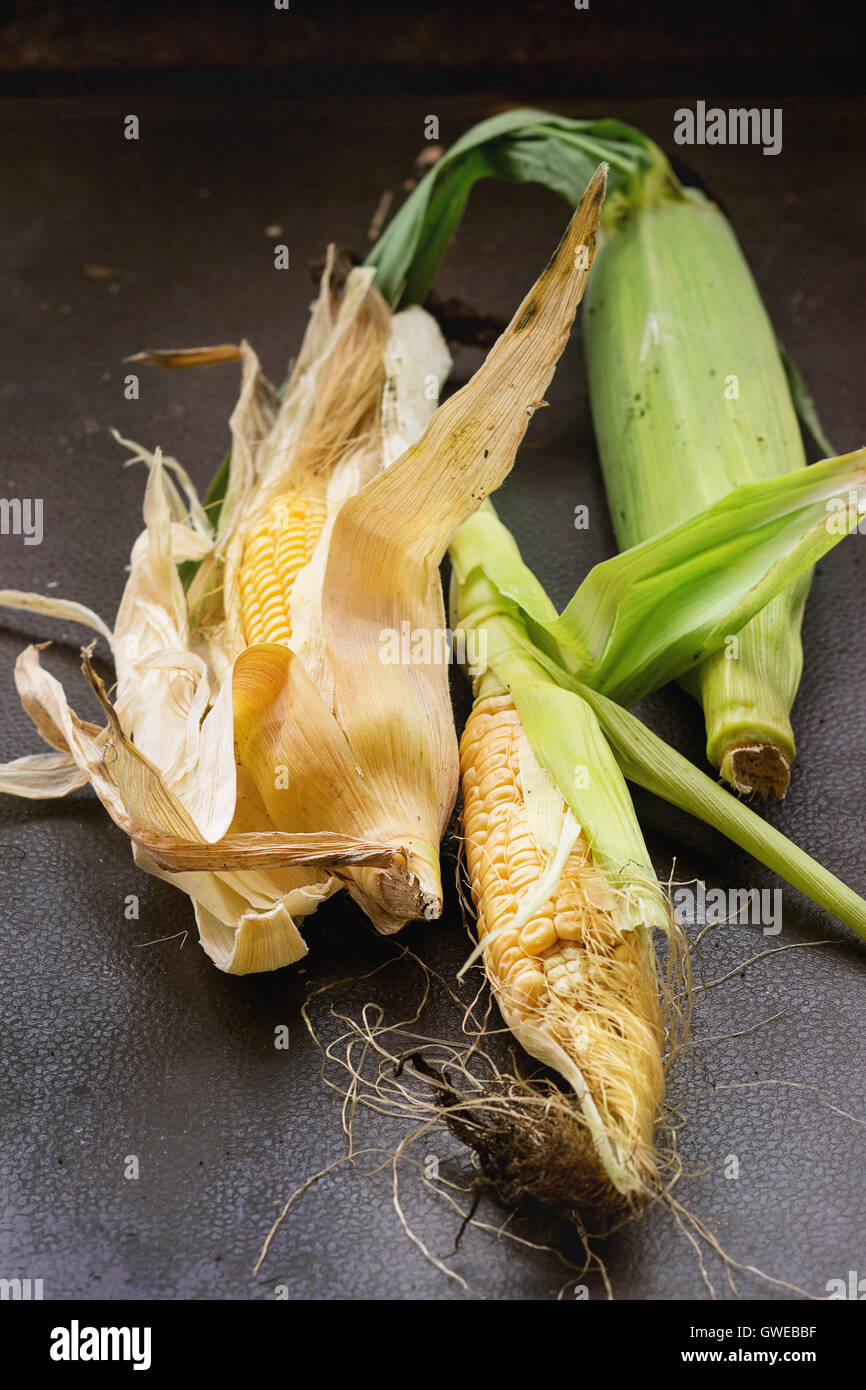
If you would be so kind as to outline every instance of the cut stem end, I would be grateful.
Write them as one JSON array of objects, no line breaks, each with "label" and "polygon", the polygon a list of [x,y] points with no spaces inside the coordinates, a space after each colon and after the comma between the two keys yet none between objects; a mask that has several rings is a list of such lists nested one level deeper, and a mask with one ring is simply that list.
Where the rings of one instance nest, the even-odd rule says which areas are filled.
[{"label": "cut stem end", "polygon": [[722,777],[740,794],[755,793],[765,800],[774,794],[777,800],[783,800],[787,792],[790,779],[790,762],[782,750],[775,744],[761,742],[752,744],[737,745],[726,750],[723,756],[720,769]]}]

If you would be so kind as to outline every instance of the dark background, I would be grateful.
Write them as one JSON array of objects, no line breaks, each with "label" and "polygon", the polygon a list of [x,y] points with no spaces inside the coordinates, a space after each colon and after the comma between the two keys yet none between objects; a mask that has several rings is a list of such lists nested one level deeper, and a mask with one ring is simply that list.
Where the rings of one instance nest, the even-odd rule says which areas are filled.
[{"label": "dark background", "polygon": [[[331,239],[361,251],[382,190],[400,191],[422,146],[425,115],[438,114],[443,144],[503,104],[529,100],[577,115],[621,115],[669,148],[675,108],[684,103],[783,105],[784,147],[775,159],[753,148],[688,150],[689,162],[726,203],[780,335],[810,382],[828,433],[841,450],[863,443],[863,119],[854,45],[838,9],[803,4],[731,7],[573,5],[302,5],[283,14],[266,5],[10,5],[0,45],[0,293],[6,314],[0,349],[3,496],[43,496],[46,536],[40,548],[0,537],[0,584],[79,598],[112,620],[139,521],[144,472],[124,469],[108,427],[174,453],[204,487],[225,449],[235,369],[143,374],[141,401],[122,399],[123,357],[139,348],[250,339],[274,379],[299,344],[313,287],[306,269]],[[283,1284],[292,1298],[468,1298],[407,1239],[391,1206],[391,1175],[338,1168],[293,1208],[259,1276],[250,1273],[265,1233],[288,1193],[343,1152],[339,1099],[325,1087],[299,1012],[307,988],[367,972],[408,945],[452,982],[467,948],[453,894],[442,923],[408,928],[395,944],[378,940],[352,906],[336,899],[308,921],[304,968],[236,980],[219,974],[199,949],[187,899],[134,869],[126,842],[87,790],[53,805],[1,799],[0,909],[3,1028],[1,1277],[43,1278],[46,1297],[269,1298]],[[862,949],[839,924],[786,889],[783,933],[767,940],[749,926],[718,928],[704,939],[705,980],[735,974],[697,999],[695,1064],[682,1100],[681,1154],[702,1172],[677,1190],[733,1257],[816,1294],[863,1263],[864,1149],[859,1127],[822,1101],[863,1116]],[[806,672],[794,715],[800,750],[788,802],[766,812],[779,827],[863,893],[866,711],[861,647],[864,538],[852,538],[819,566],[805,624]],[[562,603],[589,566],[613,551],[590,427],[578,333],[497,504],[553,598]],[[564,226],[565,206],[541,189],[478,188],[438,287],[507,315],[545,263]],[[494,1237],[502,1213],[482,1205],[489,1231],[468,1231],[452,1254],[460,1219],[406,1170],[405,1208],[419,1236],[475,1290],[497,1298],[553,1298],[568,1273],[552,1255]],[[618,1297],[708,1297],[693,1250],[671,1217],[658,1211],[601,1246]],[[777,883],[715,834],[640,793],[637,802],[659,873],[730,887]],[[12,662],[28,639],[53,641],[45,659],[85,718],[95,714],[77,667],[82,629],[8,613],[0,616],[3,759],[40,747],[13,689]],[[408,1016],[421,989],[418,969],[406,961],[332,998],[352,1017],[373,997],[396,1019]],[[697,707],[676,689],[659,693],[643,711],[653,726],[702,764],[702,727]],[[458,1037],[461,1011],[440,989],[422,1023],[429,1036]],[[361,1116],[359,1145],[395,1147],[402,1127]],[[292,271],[277,276],[265,227],[278,223],[291,250]],[[738,1273],[738,1290],[762,1298],[791,1297],[789,1289]],[[476,369],[477,352],[455,352],[455,385]],[[415,1155],[446,1157],[454,1143],[434,1134]],[[718,1295],[732,1296],[717,1259],[706,1257]],[[334,1029],[325,999],[310,1006],[318,1029]],[[576,503],[590,505],[590,532],[573,531]],[[141,117],[139,142],[122,139],[124,115]],[[124,897],[140,895],[140,920],[124,921]],[[737,968],[768,945],[798,948]],[[287,1053],[272,1045],[277,1024],[291,1029]],[[140,1180],[123,1178],[126,1155],[139,1156]],[[471,1180],[472,1167],[460,1156],[446,1172]],[[739,1179],[723,1176],[730,1155],[739,1158]],[[458,715],[468,703],[457,678]]]},{"label": "dark background", "polygon": [[670,94],[679,84],[709,96],[715,86],[727,94],[855,93],[862,91],[862,63],[847,6],[798,0],[760,4],[745,0],[710,6],[672,0],[637,5],[633,0],[591,0],[588,11],[576,11],[572,0],[495,0],[407,5],[404,0],[290,0],[290,11],[276,11],[271,0],[187,0],[182,6],[163,0],[62,4],[10,0],[0,53],[6,86],[21,91],[93,90],[123,73],[126,84],[135,73],[161,78],[167,86],[180,75],[185,85],[226,94],[320,95],[324,89],[337,93],[456,89],[475,92],[503,84],[509,95],[560,96],[574,100],[608,96]]}]

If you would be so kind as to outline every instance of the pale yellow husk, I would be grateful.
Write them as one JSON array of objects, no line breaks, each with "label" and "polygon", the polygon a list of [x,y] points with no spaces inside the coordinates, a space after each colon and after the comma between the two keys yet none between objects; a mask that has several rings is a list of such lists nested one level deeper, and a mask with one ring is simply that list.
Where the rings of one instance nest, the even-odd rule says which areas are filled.
[{"label": "pale yellow husk", "polygon": [[[32,646],[20,658],[16,676],[24,705],[55,752],[37,763],[18,760],[0,770],[0,791],[61,795],[89,780],[118,825],[132,837],[139,866],[178,884],[193,900],[203,945],[219,967],[235,974],[297,961],[307,950],[296,923],[343,885],[384,932],[441,911],[438,845],[456,798],[458,761],[445,664],[383,662],[383,635],[395,630],[445,630],[438,566],[453,530],[504,478],[562,351],[586,280],[586,258],[575,254],[578,245],[593,247],[605,182],[600,170],[551,262],[474,379],[437,411],[436,399],[450,364],[434,320],[417,308],[392,316],[379,297],[368,268],[352,271],[340,296],[332,291],[327,271],[297,362],[281,401],[269,385],[250,346],[241,343],[242,390],[231,420],[231,474],[218,525],[213,527],[185,471],[173,460],[136,449],[149,469],[143,532],[133,549],[129,579],[113,630],[87,609],[6,590],[0,602],[85,622],[110,642],[118,679],[113,710],[88,670],[109,722],[102,728],[79,721]],[[248,530],[281,492],[313,482],[326,490],[327,520],[311,558],[291,590],[291,642],[246,646],[238,578]],[[187,594],[176,565],[187,558],[201,562]]]}]

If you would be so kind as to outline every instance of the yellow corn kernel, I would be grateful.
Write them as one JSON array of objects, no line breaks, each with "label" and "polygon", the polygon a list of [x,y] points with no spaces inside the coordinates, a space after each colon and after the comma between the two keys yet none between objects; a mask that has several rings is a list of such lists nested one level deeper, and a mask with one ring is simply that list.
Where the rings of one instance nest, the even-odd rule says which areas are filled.
[{"label": "yellow corn kernel", "polygon": [[554,896],[519,931],[508,931],[508,922],[516,917],[520,900],[543,873],[547,856],[534,839],[525,807],[519,774],[520,719],[509,695],[482,699],[470,715],[461,742],[461,769],[466,858],[472,896],[477,911],[480,936],[501,927],[484,956],[494,984],[508,996],[509,1004],[523,1014],[543,1009],[550,990],[561,980],[557,994],[572,992],[575,945],[587,929],[588,915],[581,882],[591,872],[586,845],[580,842],[569,857]]},{"label": "yellow corn kernel", "polygon": [[[566,909],[557,911],[553,919],[553,924],[558,938],[563,941],[579,941],[587,929],[587,917],[579,911]],[[558,899],[557,908],[560,905]]]},{"label": "yellow corn kernel", "polygon": [[290,597],[297,576],[310,560],[326,519],[325,491],[287,492],[275,498],[267,510],[253,522],[246,538],[239,574],[242,618],[245,639],[248,644],[275,642],[287,644],[291,638]]},{"label": "yellow corn kernel", "polygon": [[544,972],[539,968],[534,968],[526,962],[522,964],[509,974],[508,985],[510,993],[517,1003],[528,1011],[538,1006],[546,992],[546,985]]},{"label": "yellow corn kernel", "polygon": [[[510,977],[515,969],[526,959],[519,945],[515,943],[514,937],[509,934],[504,934],[501,940],[501,947],[497,953],[495,968],[499,976],[503,978]],[[497,947],[500,947],[500,941],[495,941],[490,948],[491,952],[497,951]]]},{"label": "yellow corn kernel", "polygon": [[548,917],[535,917],[524,925],[520,932],[519,941],[524,951],[531,956],[538,956],[556,944],[558,937],[554,922]]}]

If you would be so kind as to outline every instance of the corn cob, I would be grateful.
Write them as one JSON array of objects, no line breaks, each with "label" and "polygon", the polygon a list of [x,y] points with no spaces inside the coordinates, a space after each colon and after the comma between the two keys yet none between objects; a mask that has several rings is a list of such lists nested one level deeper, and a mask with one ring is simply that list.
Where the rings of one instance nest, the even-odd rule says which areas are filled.
[{"label": "corn cob", "polygon": [[[671,174],[636,181],[630,193],[611,200],[603,220],[609,238],[598,254],[587,292],[584,325],[592,413],[615,534],[622,549],[665,532],[726,495],[732,488],[806,466],[799,428],[772,326],[731,227],[716,206],[681,190]],[[738,790],[785,795],[796,747],[789,716],[802,671],[801,621],[811,576],[809,571],[769,604],[722,652],[710,657],[685,684],[700,700],[705,712],[708,758]]]},{"label": "corn cob", "polygon": [[[562,1210],[604,1217],[663,1190],[663,1173],[652,1143],[671,1069],[687,1038],[690,989],[685,942],[653,872],[623,774],[715,825],[864,936],[866,904],[740,803],[644,729],[636,718],[559,667],[550,652],[589,665],[600,638],[599,612],[635,661],[641,638],[607,588],[589,576],[561,615],[521,559],[517,546],[488,501],[451,536],[451,628],[478,637],[469,669],[475,701],[460,748],[465,857],[478,927],[478,942],[463,971],[480,955],[506,1024],[529,1053],[561,1073],[577,1102],[558,1109],[554,1125],[527,1116],[525,1143],[518,1124],[503,1133],[490,1178],[504,1194],[529,1193]],[[660,570],[650,554],[662,546],[675,574],[684,571],[683,535],[692,532],[703,569],[690,564],[689,607],[697,608],[715,559],[701,554],[705,526],[687,521],[665,539],[606,562],[603,572],[627,571],[640,598],[642,628],[647,625],[645,592]],[[779,487],[765,482],[739,491],[711,511],[713,530],[728,565],[736,542],[779,525],[770,506],[758,525],[747,496]],[[822,503],[825,475],[860,477],[860,459],[831,461],[784,480],[798,498],[815,488],[819,494],[809,521],[798,500],[793,512],[819,544],[802,552],[802,565],[821,553],[827,536]],[[722,599],[732,620],[742,625],[756,609],[742,606],[732,591]],[[657,968],[652,935],[657,926],[666,936],[664,979]],[[700,643],[693,638],[678,643],[686,661]],[[457,1136],[493,1155],[468,1129]],[[754,583],[754,569],[743,564],[739,582]],[[636,687],[636,700],[654,686],[652,678]],[[660,586],[655,582],[655,619],[660,624]]]},{"label": "corn cob", "polygon": [[245,538],[243,555],[238,575],[244,636],[248,644],[268,642],[290,643],[292,632],[290,605],[291,594],[297,576],[310,560],[326,520],[326,502],[324,490],[311,486],[303,491],[293,490],[274,499],[265,512],[250,524]]},{"label": "corn cob", "polygon": [[[463,970],[481,955],[503,1018],[525,1050],[561,1074],[575,1100],[555,1103],[558,1118],[552,1126],[526,1117],[530,1137],[523,1142],[519,1123],[505,1134],[490,1180],[500,1184],[499,1170],[518,1173],[517,1188],[565,1210],[603,1218],[663,1190],[663,1175],[652,1137],[661,1120],[666,1080],[687,1036],[688,966],[683,940],[653,870],[622,772],[715,824],[863,934],[866,929],[866,905],[752,813],[656,739],[650,758],[641,745],[650,737],[634,717],[571,677],[535,641],[573,642],[588,661],[599,612],[612,607],[609,590],[588,578],[561,615],[521,560],[518,549],[488,501],[452,535],[451,628],[477,632],[476,656],[468,668],[476,700],[461,742],[464,850],[478,926],[478,944]],[[736,529],[750,524],[762,535],[741,492],[739,502],[715,508],[716,528],[728,505],[732,514],[722,548],[729,563]],[[688,521],[663,544],[682,570],[682,536],[696,525]],[[624,567],[635,579],[641,567],[635,551],[607,563],[607,574]],[[637,634],[609,613],[607,620],[636,658]],[[656,926],[666,935],[664,980],[660,979],[652,942]],[[850,471],[840,463],[809,470],[819,489],[824,474]],[[707,580],[691,567],[690,604]],[[824,541],[826,534],[820,500],[811,516]],[[654,561],[634,588],[645,589],[654,572]],[[675,795],[664,782],[674,767]],[[739,605],[731,592],[725,601],[735,613]]]},{"label": "corn cob", "polygon": [[664,1094],[663,1032],[651,939],[647,931],[624,928],[618,895],[610,877],[596,866],[584,835],[577,836],[552,895],[519,927],[519,903],[543,877],[546,855],[533,833],[521,771],[521,744],[525,753],[523,726],[510,694],[478,698],[466,725],[460,747],[465,855],[480,942],[491,937],[484,956],[488,976],[505,1020],[533,1055],[557,1067],[574,1085],[592,1134],[600,1167],[594,1186],[610,1191],[610,1180],[623,1197],[648,1190],[654,1169],[653,1132]]}]

